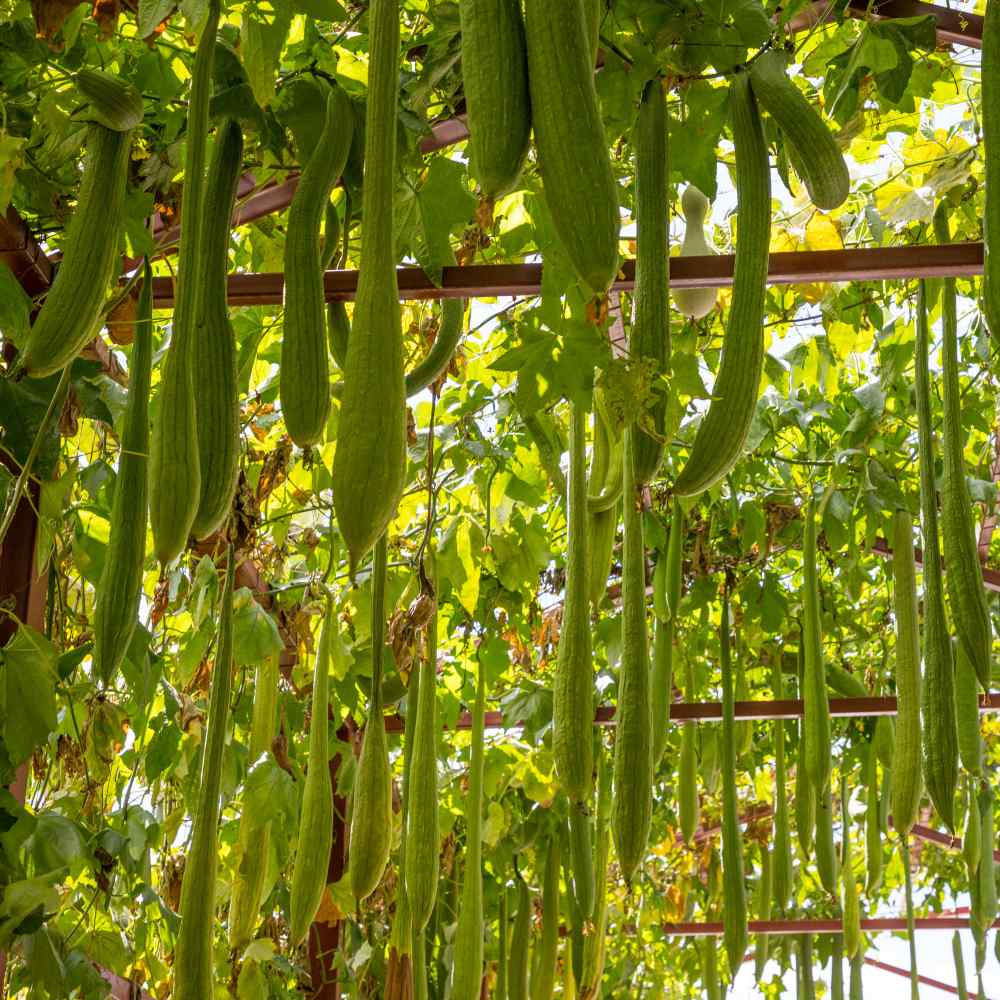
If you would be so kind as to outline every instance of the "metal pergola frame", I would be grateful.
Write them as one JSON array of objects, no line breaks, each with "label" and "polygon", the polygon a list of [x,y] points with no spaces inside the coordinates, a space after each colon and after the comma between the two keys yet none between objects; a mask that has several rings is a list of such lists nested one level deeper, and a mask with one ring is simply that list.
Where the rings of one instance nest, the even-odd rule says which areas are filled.
[{"label": "metal pergola frame", "polygon": [[[981,275],[984,249],[977,241],[944,246],[930,245],[771,253],[767,280],[774,285],[838,281],[869,281]],[[398,268],[397,275],[401,300],[539,295],[543,266],[538,263],[446,267],[439,287],[419,268]],[[16,596],[18,619],[40,627],[44,600],[44,580],[34,574],[35,505],[26,497],[18,514],[23,530],[11,532],[0,554],[0,597]],[[0,220],[0,263],[8,266],[28,295],[34,298],[47,291],[56,268],[12,206]],[[852,16],[905,17],[929,15],[936,18],[939,44],[981,48],[982,16],[913,0],[878,0],[872,5],[864,0],[846,5]],[[251,174],[241,180],[234,227],[285,209],[291,200],[298,178],[257,186]],[[727,286],[732,283],[733,259],[731,255],[671,259],[670,280],[675,288]],[[283,300],[282,274],[230,274],[227,297],[232,306],[277,305]],[[310,962],[323,978],[314,1000],[338,1000],[340,995],[334,956],[340,925],[325,925],[323,935],[310,934]],[[840,920],[795,918],[786,920],[749,921],[749,932],[770,935],[842,933]],[[801,718],[801,699],[736,702],[736,718],[744,722]],[[896,714],[895,697],[874,696],[863,698],[830,698],[831,716],[853,718]],[[469,131],[460,117],[437,122],[418,146],[427,154],[465,140]],[[671,705],[671,722],[717,721],[722,718],[720,702],[679,703]],[[353,299],[358,271],[327,271],[323,278],[327,299]],[[663,924],[664,935],[701,937],[722,935],[722,923],[710,921]],[[264,608],[272,608],[272,597],[255,564],[246,562],[240,566],[240,584],[250,587]],[[917,930],[954,930],[969,927],[969,917],[952,913],[915,918]],[[343,811],[335,810],[331,877],[345,869],[346,833]],[[828,16],[832,3],[820,1],[798,15],[788,28],[802,31]],[[906,931],[905,918],[880,917],[862,919],[862,929],[871,933]],[[912,831],[914,837],[954,850],[961,848],[961,839],[918,825]],[[156,277],[153,288],[155,307],[168,310],[173,304],[173,280]],[[630,290],[634,281],[634,260],[625,260],[612,290]],[[101,970],[116,997],[132,996],[132,985],[107,970]],[[160,254],[175,244],[180,231],[160,225],[156,230]],[[980,697],[980,712],[1000,711],[1000,693],[992,692]],[[486,726],[495,729],[516,727],[499,712],[487,712]],[[1000,592],[1000,572],[983,567],[984,584]],[[613,725],[613,708],[604,705],[596,711],[595,724]],[[386,731],[401,732],[405,722],[400,716],[386,716]],[[10,790],[23,802],[25,767]],[[340,753],[331,758],[331,779],[336,790]],[[455,728],[470,729],[470,713],[461,714]],[[866,958],[868,964],[908,976],[906,972]],[[288,649],[282,659],[286,666],[296,659],[296,650]],[[872,551],[888,555],[888,546],[880,539]],[[0,621],[0,643],[9,638],[10,630]],[[921,976],[926,983],[946,990],[953,988]],[[715,834],[708,827],[695,836],[698,840]],[[766,818],[766,806],[747,818]],[[5,956],[0,952],[0,978]],[[106,346],[97,356],[108,358]]]}]

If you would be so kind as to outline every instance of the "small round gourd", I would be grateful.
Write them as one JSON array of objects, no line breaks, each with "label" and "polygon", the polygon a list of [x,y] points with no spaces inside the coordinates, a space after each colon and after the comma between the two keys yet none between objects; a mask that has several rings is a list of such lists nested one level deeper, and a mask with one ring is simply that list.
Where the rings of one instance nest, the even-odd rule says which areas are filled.
[{"label": "small round gourd", "polygon": [[[686,230],[680,253],[680,257],[715,255],[716,251],[711,247],[706,238],[704,229],[705,219],[711,205],[705,195],[694,185],[689,184],[682,195],[681,200],[682,212],[686,221]],[[675,307],[683,314],[692,318],[699,319],[708,314],[715,306],[719,289],[714,287],[703,287],[699,288],[672,289]]]}]

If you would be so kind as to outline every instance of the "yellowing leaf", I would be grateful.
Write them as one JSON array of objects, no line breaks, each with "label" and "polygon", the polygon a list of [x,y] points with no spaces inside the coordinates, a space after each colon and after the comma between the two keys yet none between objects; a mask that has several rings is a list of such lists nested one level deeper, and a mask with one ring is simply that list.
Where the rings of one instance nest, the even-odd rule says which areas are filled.
[{"label": "yellowing leaf", "polygon": [[842,249],[843,243],[838,229],[832,219],[827,215],[818,212],[813,214],[806,226],[805,237],[805,245],[808,250]]}]

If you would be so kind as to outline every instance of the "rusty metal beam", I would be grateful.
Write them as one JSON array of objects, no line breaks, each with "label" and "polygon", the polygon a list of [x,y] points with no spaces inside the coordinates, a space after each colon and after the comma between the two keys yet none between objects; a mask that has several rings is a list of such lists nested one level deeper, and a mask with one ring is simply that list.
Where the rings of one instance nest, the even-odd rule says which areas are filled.
[{"label": "rusty metal beam", "polygon": [[[755,934],[779,935],[816,934],[839,934],[843,932],[842,921],[834,919],[793,918],[782,920],[749,920],[748,931]],[[665,923],[661,925],[663,933],[668,936],[703,937],[717,937],[723,934],[723,922],[694,922]],[[939,914],[914,918],[915,930],[946,930],[967,929],[971,924],[968,916],[949,914]],[[882,917],[878,918],[862,918],[861,930],[873,933],[907,931],[907,922],[905,918]],[[990,926],[1000,928],[1000,918]]]},{"label": "rusty metal beam", "polygon": [[8,267],[29,296],[34,297],[47,290],[52,280],[54,269],[39,244],[14,208],[10,206],[4,216],[0,216],[0,263]]},{"label": "rusty metal beam", "polygon": [[[981,566],[984,588],[993,592],[1000,592],[1000,572],[987,566]],[[885,538],[877,538],[871,550],[879,555],[889,558],[892,554],[892,550]],[[923,557],[921,548],[915,546],[915,560],[918,567],[923,568]],[[946,567],[942,559],[942,570],[946,571]]]},{"label": "rusty metal beam", "polygon": [[[910,970],[891,965],[869,957],[863,957],[864,964],[910,980]],[[920,983],[953,995],[962,995],[957,987],[918,973],[916,977]],[[975,991],[967,991],[966,996],[971,996]]]},{"label": "rusty metal beam", "polygon": [[[971,276],[983,273],[983,244],[973,242],[944,245],[928,245],[771,253],[767,280],[772,285],[805,284],[827,281],[867,281],[949,276]],[[434,285],[420,267],[404,267],[396,270],[401,300],[537,295],[541,292],[542,263],[520,263],[445,267],[441,287]],[[732,285],[734,257],[730,255],[671,258],[669,279],[674,288],[719,287]],[[231,306],[274,305],[282,303],[284,281],[281,272],[229,274],[228,301]],[[327,299],[351,300],[356,294],[358,272],[354,270],[326,271],[323,282]],[[154,278],[154,306],[164,309],[173,307],[174,283],[170,277]],[[612,291],[630,291],[634,284],[634,260],[624,261]]]},{"label": "rusty metal beam", "polygon": [[[740,721],[765,721],[798,719],[803,717],[803,702],[799,699],[751,700],[735,702],[735,718]],[[870,696],[866,697],[835,697],[829,699],[831,717],[846,718],[864,718],[876,716],[896,716],[896,696]],[[721,702],[676,702],[671,705],[669,722],[677,723],[722,721]],[[523,724],[521,720],[505,719],[502,712],[497,710],[485,712],[485,728],[490,729],[515,728]],[[981,713],[1000,712],[1000,691],[979,695]],[[614,725],[614,708],[610,706],[599,706],[595,714],[594,724],[608,726]],[[385,716],[386,732],[399,733],[405,730],[405,719],[397,714]],[[463,711],[454,727],[457,731],[471,729],[471,714]]]}]

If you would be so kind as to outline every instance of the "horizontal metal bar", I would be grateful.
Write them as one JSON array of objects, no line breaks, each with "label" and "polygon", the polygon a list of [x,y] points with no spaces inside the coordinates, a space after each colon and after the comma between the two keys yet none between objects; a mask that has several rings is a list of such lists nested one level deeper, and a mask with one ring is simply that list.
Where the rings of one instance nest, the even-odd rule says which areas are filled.
[{"label": "horizontal metal bar", "polygon": [[27,225],[13,206],[9,206],[5,214],[0,216],[0,264],[7,266],[30,297],[39,295],[47,290],[53,278],[54,268]]},{"label": "horizontal metal bar", "polygon": [[[797,719],[803,717],[803,702],[799,699],[749,700],[735,702],[735,718],[740,721],[765,721]],[[870,696],[866,697],[837,697],[829,699],[830,716],[842,718],[864,718],[876,716],[896,716],[896,696]],[[670,722],[722,721],[721,702],[709,701],[705,702],[677,702],[670,706]],[[485,715],[485,729],[514,728],[524,724],[521,720],[505,720],[501,711],[487,711]],[[1000,712],[1000,691],[979,695],[981,713]],[[614,721],[614,707],[601,705],[595,712],[595,725],[612,725]],[[390,715],[385,718],[386,731],[393,733],[403,732],[406,722],[400,715]],[[462,730],[471,728],[471,714],[464,711],[459,717],[455,729]]]},{"label": "horizontal metal bar", "polygon": [[[864,281],[949,276],[969,276],[983,273],[983,246],[978,241],[945,245],[921,245],[771,253],[767,280],[771,284],[804,284],[827,281]],[[537,263],[454,266],[444,268],[441,286],[435,285],[420,267],[397,268],[397,281],[401,300],[537,295],[541,289],[543,264]],[[734,255],[675,258],[670,259],[670,282],[674,288],[721,287],[732,284]],[[228,281],[228,302],[234,306],[281,304],[283,295],[283,274],[275,272],[230,274]],[[356,295],[358,272],[354,270],[332,270],[323,275],[326,299],[350,300]],[[172,277],[154,278],[154,306],[167,309],[173,306],[174,286]],[[634,283],[634,260],[623,261],[618,277],[611,289],[615,291],[630,290]]]},{"label": "horizontal metal bar", "polygon": [[[843,932],[842,921],[835,919],[792,918],[783,920],[748,920],[748,932],[756,934],[778,935],[819,934],[839,934]],[[705,937],[717,937],[723,934],[723,922],[682,922],[662,924],[663,933],[668,936]],[[950,914],[941,914],[914,918],[915,930],[944,930],[967,929],[970,925],[970,917]],[[861,918],[861,930],[873,933],[907,931],[907,920],[902,917]],[[1000,928],[1000,918],[990,926]]]}]

